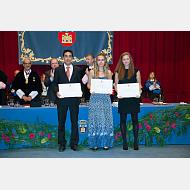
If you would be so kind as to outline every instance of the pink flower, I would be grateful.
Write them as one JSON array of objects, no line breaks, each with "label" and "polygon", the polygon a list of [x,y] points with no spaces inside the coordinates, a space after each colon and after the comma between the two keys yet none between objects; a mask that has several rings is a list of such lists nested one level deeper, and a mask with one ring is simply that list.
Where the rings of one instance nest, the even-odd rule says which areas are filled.
[{"label": "pink flower", "polygon": [[153,120],[153,115],[151,114],[149,116],[151,121],[152,118]]},{"label": "pink flower", "polygon": [[41,132],[41,136],[44,136],[44,132]]},{"label": "pink flower", "polygon": [[147,125],[148,122],[146,121],[145,120],[144,125]]},{"label": "pink flower", "polygon": [[6,135],[4,133],[2,136],[2,139],[5,139]]},{"label": "pink flower", "polygon": [[128,134],[127,137],[128,139]]},{"label": "pink flower", "polygon": [[115,140],[117,140],[117,136],[115,134]]},{"label": "pink flower", "polygon": [[142,127],[141,123],[140,125],[139,123],[139,129],[143,128]]},{"label": "pink flower", "polygon": [[148,131],[151,129],[151,128],[148,124],[146,127]]},{"label": "pink flower", "polygon": [[35,135],[34,134],[30,134],[29,136],[31,139],[35,137]]},{"label": "pink flower", "polygon": [[118,138],[120,135],[121,137],[121,132],[117,133]]},{"label": "pink flower", "polygon": [[12,137],[14,138],[15,136],[16,135],[12,133]]},{"label": "pink flower", "polygon": [[174,130],[176,126],[176,124],[174,123],[172,123],[171,126]]},{"label": "pink flower", "polygon": [[165,130],[165,133],[167,133],[167,127]]},{"label": "pink flower", "polygon": [[48,134],[48,139],[51,139],[51,136],[52,135]]},{"label": "pink flower", "polygon": [[177,111],[176,113],[175,111],[175,116],[178,117]]},{"label": "pink flower", "polygon": [[167,122],[167,126],[169,126],[170,125],[168,120]]},{"label": "pink flower", "polygon": [[10,141],[10,138],[8,137],[6,137],[6,141]]}]

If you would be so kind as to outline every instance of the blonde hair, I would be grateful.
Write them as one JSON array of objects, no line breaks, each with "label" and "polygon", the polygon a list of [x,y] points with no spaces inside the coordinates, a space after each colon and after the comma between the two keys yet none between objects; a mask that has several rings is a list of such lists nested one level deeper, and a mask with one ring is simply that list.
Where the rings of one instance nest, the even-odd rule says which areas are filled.
[{"label": "blonde hair", "polygon": [[41,78],[41,82],[43,82],[43,76],[47,76],[44,74],[42,74]]},{"label": "blonde hair", "polygon": [[109,78],[109,74],[108,71],[109,69],[110,71],[109,66],[107,62],[107,59],[104,53],[99,53],[96,58],[94,69],[94,75],[97,80],[99,77],[99,73],[98,58],[99,56],[103,56],[104,57],[104,61],[103,72],[106,78]]}]

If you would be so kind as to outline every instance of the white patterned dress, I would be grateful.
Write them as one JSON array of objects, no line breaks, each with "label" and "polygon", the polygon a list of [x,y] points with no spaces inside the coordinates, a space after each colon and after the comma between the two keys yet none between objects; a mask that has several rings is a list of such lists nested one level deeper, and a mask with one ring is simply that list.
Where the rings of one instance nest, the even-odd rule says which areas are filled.
[{"label": "white patterned dress", "polygon": [[[109,147],[113,147],[113,120],[111,102],[110,96],[106,94],[91,94],[89,104],[88,123],[88,136],[89,148],[100,147],[98,148]],[[107,79],[104,77],[98,77],[101,79]]]}]

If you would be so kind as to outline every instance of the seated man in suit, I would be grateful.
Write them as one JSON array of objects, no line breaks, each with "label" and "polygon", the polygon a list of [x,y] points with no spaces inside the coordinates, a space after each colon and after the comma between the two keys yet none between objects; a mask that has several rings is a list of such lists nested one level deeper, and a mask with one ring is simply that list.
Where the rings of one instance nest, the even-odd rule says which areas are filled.
[{"label": "seated man in suit", "polygon": [[71,149],[75,150],[73,151],[79,150],[77,146],[79,141],[78,124],[79,103],[79,97],[73,97],[61,98],[58,87],[58,84],[79,83],[81,83],[81,70],[79,67],[72,65],[73,56],[73,52],[70,50],[64,50],[63,54],[63,58],[64,64],[61,66],[56,68],[55,70],[54,79],[52,85],[52,87],[53,91],[57,98],[56,103],[57,103],[58,119],[59,123],[58,132],[58,144],[60,144],[59,152],[60,151],[61,152],[65,150],[66,142],[67,142],[65,138],[65,123],[67,115],[67,111],[69,107],[70,112],[71,124],[71,134],[70,143]]},{"label": "seated man in suit", "polygon": [[40,95],[42,91],[42,87],[41,83],[40,78],[37,72],[31,70],[31,61],[29,58],[25,58],[23,62],[23,65],[24,69],[19,72],[16,76],[14,80],[12,85],[12,89],[15,89],[16,95],[16,101],[20,101],[20,103],[21,105],[26,104],[30,104],[31,101],[36,100],[40,101]]},{"label": "seated man in suit", "polygon": [[46,75],[44,83],[45,86],[48,87],[47,98],[48,99],[50,100],[48,101],[54,101],[55,105],[56,103],[56,97],[53,92],[52,89],[52,83],[54,79],[54,76],[55,68],[59,67],[59,62],[56,58],[52,58],[50,62],[51,68],[52,69],[48,71],[44,74]]},{"label": "seated man in suit", "polygon": [[95,58],[93,54],[87,54],[86,57],[86,64],[81,70],[82,82],[81,86],[83,94],[82,97],[86,99],[84,100],[89,100],[90,98],[90,91],[87,87],[88,77],[90,70],[92,70],[94,67],[94,62]]},{"label": "seated man in suit", "polygon": [[8,88],[9,84],[8,78],[5,72],[1,70],[0,71],[0,105],[6,105],[6,88]]}]

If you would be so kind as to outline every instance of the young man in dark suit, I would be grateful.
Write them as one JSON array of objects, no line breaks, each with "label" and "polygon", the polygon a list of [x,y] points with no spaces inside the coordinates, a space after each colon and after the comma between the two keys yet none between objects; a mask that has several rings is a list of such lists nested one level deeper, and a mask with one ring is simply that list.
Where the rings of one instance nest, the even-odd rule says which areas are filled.
[{"label": "young man in dark suit", "polygon": [[44,83],[47,88],[48,86],[47,99],[49,99],[49,101],[54,101],[55,105],[56,103],[56,97],[53,92],[52,87],[52,83],[54,79],[54,76],[55,68],[59,67],[59,62],[56,58],[52,58],[50,62],[51,68],[52,69],[48,71],[44,74],[46,75],[45,77],[45,81]]},{"label": "young man in dark suit", "polygon": [[73,56],[73,52],[70,50],[64,50],[63,54],[63,58],[64,64],[61,66],[55,69],[54,78],[54,82],[53,80],[52,87],[53,91],[57,98],[56,102],[57,102],[58,119],[59,123],[58,132],[58,144],[60,144],[59,152],[60,150],[60,152],[65,150],[66,142],[67,142],[65,138],[65,123],[67,115],[67,111],[69,107],[70,112],[71,124],[71,136],[70,145],[72,150],[77,151],[79,150],[77,146],[79,141],[78,124],[79,103],[79,97],[73,97],[61,98],[58,87],[58,84],[79,83],[81,83],[81,70],[79,67],[75,66],[72,65]]},{"label": "young man in dark suit", "polygon": [[16,76],[13,82],[11,89],[14,89],[17,95],[15,100],[20,102],[21,105],[26,104],[30,104],[31,101],[36,100],[40,101],[40,95],[42,91],[42,87],[39,75],[38,74],[36,71],[31,70],[31,61],[29,58],[25,58],[27,59],[24,59],[23,64],[24,69],[19,72]]}]

